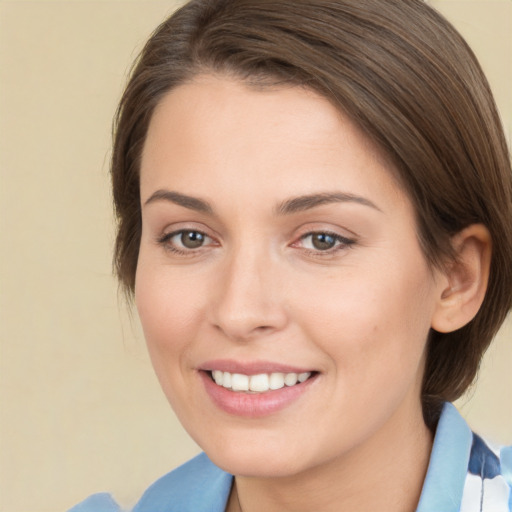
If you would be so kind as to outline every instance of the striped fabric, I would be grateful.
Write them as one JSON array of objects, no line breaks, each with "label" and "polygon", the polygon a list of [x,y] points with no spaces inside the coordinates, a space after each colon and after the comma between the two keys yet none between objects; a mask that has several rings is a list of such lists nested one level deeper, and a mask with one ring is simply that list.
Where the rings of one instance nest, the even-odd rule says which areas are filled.
[{"label": "striped fabric", "polygon": [[510,512],[512,508],[512,494],[511,490],[512,482],[507,476],[507,471],[509,478],[512,467],[507,464],[508,460],[512,453],[511,448],[506,448],[501,450],[494,450],[479,436],[473,433],[472,443],[467,475],[465,481],[460,512]]}]

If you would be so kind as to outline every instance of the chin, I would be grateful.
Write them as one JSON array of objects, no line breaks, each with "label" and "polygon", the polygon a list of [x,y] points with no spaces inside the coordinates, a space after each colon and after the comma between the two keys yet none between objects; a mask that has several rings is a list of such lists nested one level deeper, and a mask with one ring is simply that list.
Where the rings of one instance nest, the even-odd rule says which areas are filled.
[{"label": "chin", "polygon": [[294,464],[288,464],[287,461],[282,459],[279,453],[264,458],[260,455],[258,456],[240,455],[227,456],[224,454],[212,454],[206,453],[209,457],[218,467],[231,474],[237,476],[257,478],[280,478],[289,477],[301,472],[301,468]]},{"label": "chin", "polygon": [[203,445],[203,449],[213,463],[228,473],[239,476],[262,478],[275,478],[291,476],[305,470],[307,456],[301,448],[294,445],[288,446],[282,441],[260,438],[254,431],[249,439],[242,440],[226,439],[221,440],[213,438],[214,440]]}]

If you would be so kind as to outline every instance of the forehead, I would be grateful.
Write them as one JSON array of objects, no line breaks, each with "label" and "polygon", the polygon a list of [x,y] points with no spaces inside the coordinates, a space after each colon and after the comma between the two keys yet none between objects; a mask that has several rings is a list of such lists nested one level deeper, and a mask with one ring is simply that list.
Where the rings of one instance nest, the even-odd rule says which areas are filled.
[{"label": "forehead", "polygon": [[382,165],[393,167],[387,154],[338,108],[328,99],[314,90],[296,85],[283,85],[238,79],[224,75],[202,74],[170,90],[157,105],[153,113],[149,127],[149,132],[154,132],[156,128],[185,130],[197,119],[192,114],[200,114],[200,123],[193,126],[194,130],[216,126],[216,131],[222,127],[242,127],[247,134],[252,126],[252,134],[256,140],[262,137],[269,128],[281,124],[286,129],[284,122],[289,121],[294,123],[294,138],[304,135],[313,143],[312,135],[318,135],[318,142],[322,136],[333,136],[339,138],[348,133],[359,138],[359,143],[365,145],[365,150],[381,161]]},{"label": "forehead", "polygon": [[231,190],[241,178],[265,190],[264,183],[286,185],[290,194],[303,192],[300,187],[315,181],[320,188],[336,186],[356,187],[360,193],[371,183],[390,190],[399,189],[395,169],[386,156],[359,128],[322,96],[311,90],[294,86],[252,87],[239,81],[217,76],[203,75],[170,91],[157,106],[151,120],[142,156],[141,175],[141,189],[171,182],[177,184],[200,178],[205,187],[208,182],[223,183]]}]

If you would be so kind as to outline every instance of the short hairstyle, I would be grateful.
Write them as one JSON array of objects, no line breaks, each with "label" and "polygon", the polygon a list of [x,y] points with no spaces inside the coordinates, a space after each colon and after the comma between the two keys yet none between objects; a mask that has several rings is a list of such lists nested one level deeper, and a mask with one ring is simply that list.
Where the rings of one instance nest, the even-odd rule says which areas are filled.
[{"label": "short hairstyle", "polygon": [[426,423],[433,427],[443,402],[458,399],[475,379],[481,358],[508,313],[512,302],[512,178],[507,144],[489,85],[470,47],[448,21],[421,0],[191,0],[159,26],[148,41],[135,64],[117,112],[114,127],[114,143],[111,170],[115,211],[118,223],[114,262],[117,276],[129,295],[133,294],[141,231],[139,176],[141,156],[149,123],[156,107],[167,92],[203,73],[227,75],[253,86],[297,85],[316,91],[352,120],[393,162],[398,177],[415,208],[419,243],[430,265],[440,268],[454,258],[451,237],[473,223],[483,223],[490,231],[493,242],[490,277],[484,302],[473,321],[451,334],[430,331],[422,393],[423,412]]}]

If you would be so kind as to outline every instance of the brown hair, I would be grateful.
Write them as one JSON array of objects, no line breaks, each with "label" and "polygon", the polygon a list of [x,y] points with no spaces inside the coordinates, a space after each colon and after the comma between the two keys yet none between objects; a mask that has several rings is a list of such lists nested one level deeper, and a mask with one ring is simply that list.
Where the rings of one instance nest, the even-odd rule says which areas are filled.
[{"label": "brown hair", "polygon": [[428,262],[438,267],[453,257],[450,237],[472,223],[483,223],[491,233],[493,244],[490,279],[484,303],[472,323],[453,333],[431,332],[423,388],[423,409],[427,424],[433,424],[443,401],[457,399],[474,380],[482,355],[505,318],[512,304],[512,180],[509,156],[500,121],[487,81],[474,55],[459,33],[439,14],[420,0],[192,0],[159,26],[142,51],[120,103],[116,119],[112,167],[113,192],[118,229],[115,251],[115,264],[118,277],[129,294],[133,292],[141,231],[141,213],[139,191],[139,164],[147,130],[154,108],[168,91],[201,73],[223,73],[259,86],[280,83],[304,86],[321,93],[354,121],[393,160],[400,180],[415,206],[419,239]]}]

